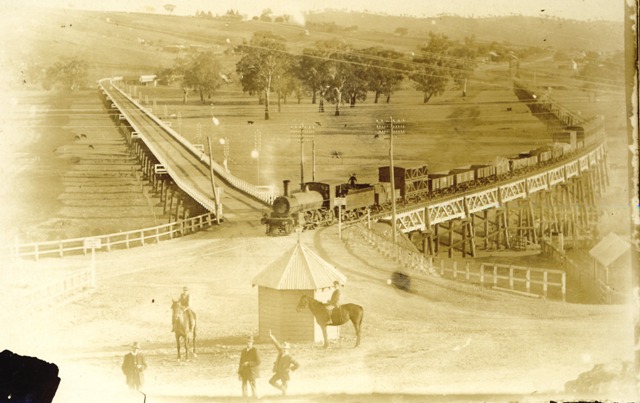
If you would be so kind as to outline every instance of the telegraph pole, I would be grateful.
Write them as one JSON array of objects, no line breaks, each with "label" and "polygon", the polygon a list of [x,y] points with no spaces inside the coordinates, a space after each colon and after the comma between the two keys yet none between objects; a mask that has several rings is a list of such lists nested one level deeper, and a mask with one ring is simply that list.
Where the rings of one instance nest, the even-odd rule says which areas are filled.
[{"label": "telegraph pole", "polygon": [[[300,125],[294,126],[291,127],[291,133],[299,138],[300,144],[300,168],[301,176],[300,183],[300,187],[304,192],[304,141],[308,139],[313,139],[313,126],[308,126],[301,123]],[[299,137],[297,136],[299,132]]]},{"label": "telegraph pole", "polygon": [[394,134],[404,133],[404,120],[394,120],[390,115],[389,120],[376,120],[377,126],[378,134],[389,135],[389,149],[390,171],[390,177],[392,200],[392,239],[395,244],[397,238],[396,219],[396,208],[395,185],[395,174],[393,152],[393,140]]}]

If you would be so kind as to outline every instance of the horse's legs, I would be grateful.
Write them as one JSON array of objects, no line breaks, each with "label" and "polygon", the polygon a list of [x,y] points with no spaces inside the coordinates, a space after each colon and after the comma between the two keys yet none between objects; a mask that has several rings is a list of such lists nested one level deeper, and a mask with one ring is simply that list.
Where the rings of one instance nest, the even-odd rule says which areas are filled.
[{"label": "horse's legs", "polygon": [[179,361],[181,359],[180,346],[180,337],[176,332],[176,339],[177,353],[177,357]]},{"label": "horse's legs", "polygon": [[360,344],[361,333],[360,335],[361,327],[361,325],[363,317],[363,313],[362,312],[356,317],[352,317],[351,320],[354,326],[354,327],[356,334],[356,343],[354,347],[354,348],[359,346]]},{"label": "horse's legs", "polygon": [[185,343],[184,341],[185,347],[185,360],[188,361],[189,361],[189,334],[190,333],[186,332],[184,337]]},{"label": "horse's legs", "polygon": [[323,347],[324,349],[328,348],[329,345],[328,340],[326,326],[321,326],[323,336],[324,340],[324,343]]},{"label": "horse's legs", "polygon": [[193,335],[193,356],[194,358],[197,357],[196,352],[196,325],[194,322]]}]

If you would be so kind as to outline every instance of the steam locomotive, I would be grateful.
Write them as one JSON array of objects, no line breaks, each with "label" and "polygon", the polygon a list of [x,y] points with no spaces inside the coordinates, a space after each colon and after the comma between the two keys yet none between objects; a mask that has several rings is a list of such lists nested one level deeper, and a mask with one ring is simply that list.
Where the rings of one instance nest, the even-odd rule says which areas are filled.
[{"label": "steam locomotive", "polygon": [[305,182],[300,191],[289,193],[289,180],[284,180],[284,195],[276,198],[273,204],[271,213],[264,216],[261,221],[266,227],[266,234],[271,235],[289,235],[295,227],[300,226],[304,229],[313,229],[319,226],[328,226],[339,220],[346,222],[356,220],[365,216],[369,212],[389,211],[392,199],[390,181],[393,174],[396,203],[404,206],[431,200],[466,191],[493,183],[529,173],[567,158],[598,140],[603,132],[601,119],[595,118],[579,126],[566,127],[564,131],[554,134],[553,143],[506,158],[498,157],[494,163],[455,168],[446,172],[429,172],[427,165],[408,168],[395,166],[392,173],[389,166],[380,167],[378,171],[379,182],[374,184],[364,184],[333,182]]}]

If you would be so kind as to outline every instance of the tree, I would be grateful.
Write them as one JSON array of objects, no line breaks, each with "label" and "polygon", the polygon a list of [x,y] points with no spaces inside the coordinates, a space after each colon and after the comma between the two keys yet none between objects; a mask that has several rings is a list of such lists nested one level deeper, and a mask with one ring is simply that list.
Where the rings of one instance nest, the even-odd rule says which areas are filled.
[{"label": "tree", "polygon": [[76,57],[66,60],[60,60],[46,70],[44,83],[43,86],[45,89],[58,88],[68,91],[73,91],[79,89],[86,83],[88,71],[88,66],[86,62]]},{"label": "tree", "polygon": [[316,42],[316,47],[323,56],[325,60],[324,69],[325,76],[322,80],[322,87],[326,89],[324,93],[324,98],[336,104],[335,116],[341,115],[340,108],[345,87],[350,80],[359,78],[354,66],[357,62],[356,57],[352,52],[353,50],[351,46],[342,40],[336,39]]},{"label": "tree", "polygon": [[427,45],[419,49],[420,53],[413,58],[414,65],[414,69],[409,78],[414,81],[417,90],[422,91],[423,95],[423,103],[428,103],[432,96],[442,94],[446,87],[448,81],[449,69],[447,54],[449,47],[449,42],[446,36],[442,34],[437,34],[429,33],[430,40]]},{"label": "tree", "polygon": [[166,11],[170,14],[175,10],[176,6],[172,4],[166,4],[163,6]]},{"label": "tree", "polygon": [[221,67],[215,55],[211,50],[206,52],[194,52],[189,55],[183,68],[184,79],[184,84],[187,88],[191,88],[199,93],[201,102],[205,103],[204,97],[205,93],[210,97],[212,93],[220,87],[222,81],[220,77]]},{"label": "tree", "polygon": [[269,105],[270,97],[270,93],[279,79],[284,77],[292,64],[293,59],[288,55],[284,38],[270,32],[260,31],[255,33],[249,43],[241,45],[239,49],[242,55],[240,60],[236,64],[236,72],[241,76],[240,80],[244,91],[250,94],[257,94],[264,97],[265,107],[265,120],[270,119]]},{"label": "tree", "polygon": [[326,80],[327,74],[326,70],[327,64],[324,58],[324,54],[320,49],[314,48],[304,48],[302,52],[302,56],[297,59],[296,71],[299,78],[312,93],[312,104],[315,104],[317,95],[321,95],[321,103],[323,99],[324,91],[326,85]]},{"label": "tree", "polygon": [[476,67],[476,60],[475,62],[476,52],[474,42],[475,37],[465,37],[463,44],[454,48],[451,55],[455,58],[451,59],[450,74],[454,81],[462,91],[462,97],[466,96],[466,81]]},{"label": "tree", "polygon": [[378,103],[380,95],[387,95],[386,103],[389,103],[391,95],[404,78],[406,69],[406,63],[402,61],[402,54],[393,50],[376,47],[371,47],[360,51],[365,56],[363,63],[367,64],[366,77],[368,89],[375,92],[374,103]]}]

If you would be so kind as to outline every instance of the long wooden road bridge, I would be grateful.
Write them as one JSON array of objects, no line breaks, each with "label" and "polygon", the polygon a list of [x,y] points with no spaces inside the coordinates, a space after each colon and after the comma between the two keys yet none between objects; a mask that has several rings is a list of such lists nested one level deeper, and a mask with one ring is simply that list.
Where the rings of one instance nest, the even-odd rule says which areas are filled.
[{"label": "long wooden road bridge", "polygon": [[105,97],[105,103],[117,120],[131,147],[135,149],[142,163],[144,175],[152,183],[154,190],[159,192],[169,214],[182,219],[204,212],[212,212],[216,219],[256,219],[260,210],[271,204],[274,196],[265,191],[231,175],[205,153],[203,148],[190,143],[163,121],[120,88],[117,80],[103,79],[99,83]]},{"label": "long wooden road bridge", "polygon": [[[538,243],[538,239],[560,233],[575,239],[589,235],[597,215],[595,196],[602,193],[607,184],[607,154],[603,120],[598,117],[587,120],[577,117],[550,99],[537,99],[536,106],[546,110],[567,126],[580,126],[586,135],[582,146],[560,161],[497,183],[417,204],[397,207],[396,227],[404,233],[422,236],[425,253],[436,254],[444,250],[451,256],[454,250],[461,251],[463,256],[475,256],[476,247],[489,248],[514,247],[513,243]],[[104,79],[99,82],[107,105],[123,128],[125,135],[141,160],[146,177],[160,193],[166,207],[178,220],[205,211],[214,213],[217,218],[230,218],[258,219],[258,212],[271,204],[277,196],[231,175],[205,153],[203,147],[191,144],[139,102],[124,92],[116,80]],[[216,185],[223,185],[224,190],[215,198],[212,190],[211,171],[215,173]],[[390,213],[382,213],[373,218],[391,219]],[[519,91],[535,91],[520,85]]]}]

